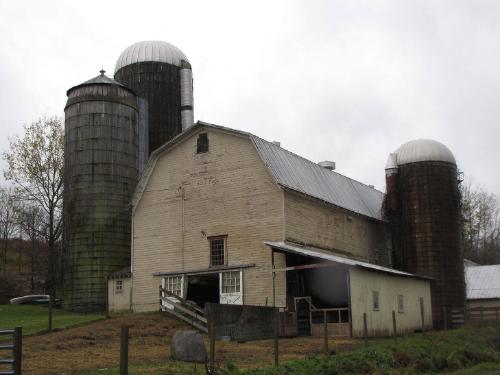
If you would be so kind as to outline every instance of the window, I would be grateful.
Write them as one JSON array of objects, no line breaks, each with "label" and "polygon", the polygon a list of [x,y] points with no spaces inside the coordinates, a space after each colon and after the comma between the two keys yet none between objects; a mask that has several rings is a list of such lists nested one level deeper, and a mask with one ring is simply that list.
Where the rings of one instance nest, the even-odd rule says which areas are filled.
[{"label": "window", "polygon": [[379,292],[377,291],[373,291],[372,295],[373,305],[373,310],[379,311]]},{"label": "window", "polygon": [[210,266],[214,266],[225,265],[225,248],[226,236],[219,236],[217,237],[213,237],[209,238],[210,246]]},{"label": "window", "polygon": [[115,280],[115,292],[117,293],[121,293],[123,290],[123,280],[119,279]]},{"label": "window", "polygon": [[183,280],[182,275],[178,275],[180,276],[169,276],[164,278],[164,288],[168,291],[178,296],[182,297],[182,282]]},{"label": "window", "polygon": [[207,133],[202,133],[198,135],[197,142],[197,153],[205,153],[209,151],[209,148],[208,137]]},{"label": "window", "polygon": [[404,312],[404,296],[402,295],[398,295],[398,312],[400,313]]},{"label": "window", "polygon": [[229,272],[223,272],[222,275],[222,293],[240,293],[240,271],[233,271]]}]

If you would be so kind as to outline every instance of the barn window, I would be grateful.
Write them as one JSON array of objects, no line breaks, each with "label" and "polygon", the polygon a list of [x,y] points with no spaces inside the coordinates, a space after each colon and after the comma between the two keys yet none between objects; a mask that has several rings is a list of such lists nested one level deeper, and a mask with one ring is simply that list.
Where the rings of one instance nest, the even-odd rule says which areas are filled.
[{"label": "barn window", "polygon": [[373,291],[372,296],[373,306],[373,310],[379,311],[379,292],[377,291]]},{"label": "barn window", "polygon": [[117,293],[121,293],[123,290],[123,280],[119,279],[115,280],[115,292]]},{"label": "barn window", "polygon": [[198,135],[197,144],[197,153],[205,153],[209,151],[209,148],[208,137],[207,133],[202,133]]},{"label": "barn window", "polygon": [[229,272],[223,272],[222,275],[222,293],[240,293],[240,271],[233,271]]},{"label": "barn window", "polygon": [[398,295],[398,311],[399,313],[403,313],[404,311],[404,296],[402,295]]},{"label": "barn window", "polygon": [[226,252],[226,236],[218,236],[209,238],[210,246],[210,266],[217,266],[224,265],[226,260],[225,254]]},{"label": "barn window", "polygon": [[180,276],[169,276],[164,278],[164,288],[168,291],[178,296],[182,296],[182,279],[183,281],[182,275],[178,275]]}]

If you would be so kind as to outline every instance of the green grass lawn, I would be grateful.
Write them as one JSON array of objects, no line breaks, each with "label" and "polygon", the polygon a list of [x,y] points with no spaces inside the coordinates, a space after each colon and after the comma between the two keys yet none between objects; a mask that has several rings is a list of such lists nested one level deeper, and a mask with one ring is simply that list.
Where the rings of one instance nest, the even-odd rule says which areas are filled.
[{"label": "green grass lawn", "polygon": [[[23,335],[29,335],[47,330],[48,326],[48,308],[43,306],[31,305],[0,305],[0,329],[11,328],[19,326],[23,326]],[[104,314],[86,314],[74,313],[59,309],[53,309],[53,329],[59,329],[99,319],[104,318]]]}]

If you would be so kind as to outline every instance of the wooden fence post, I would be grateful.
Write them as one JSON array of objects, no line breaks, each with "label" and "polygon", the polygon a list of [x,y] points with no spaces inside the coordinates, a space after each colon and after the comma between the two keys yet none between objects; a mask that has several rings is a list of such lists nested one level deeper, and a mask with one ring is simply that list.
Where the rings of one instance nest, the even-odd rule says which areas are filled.
[{"label": "wooden fence post", "polygon": [[368,343],[367,336],[368,336],[367,329],[367,317],[366,313],[363,313],[363,319],[364,335],[364,339],[365,347]]},{"label": "wooden fence post", "polygon": [[325,355],[328,355],[329,351],[328,344],[328,330],[327,317],[327,313],[328,312],[324,311],[324,347]]},{"label": "wooden fence post", "polygon": [[49,296],[48,316],[48,331],[51,332],[52,330],[53,311],[53,296],[51,293]]},{"label": "wooden fence post", "polygon": [[129,331],[129,327],[125,325],[122,325],[121,328],[120,352],[120,375],[128,375],[128,347]]},{"label": "wooden fence post", "polygon": [[443,325],[444,323],[443,329],[446,330],[448,329],[448,323],[447,310],[446,306],[443,306]]},{"label": "wooden fence post", "polygon": [[14,346],[14,353],[13,351],[14,356],[13,360],[14,360],[13,368],[14,372],[15,375],[21,375],[22,373],[22,327],[15,327],[14,332],[13,342]]},{"label": "wooden fence post", "polygon": [[107,278],[106,281],[106,297],[105,306],[105,318],[108,319],[110,318],[109,305],[109,278]]},{"label": "wooden fence post", "polygon": [[210,349],[210,355],[209,362],[210,370],[214,372],[215,366],[215,326],[213,318],[209,318],[209,329]]},{"label": "wooden fence post", "polygon": [[278,366],[279,362],[279,346],[278,342],[279,332],[279,308],[275,308],[275,320],[276,318],[274,333],[274,358],[275,366]]},{"label": "wooden fence post", "polygon": [[397,332],[396,317],[395,311],[393,309],[392,314],[393,330],[393,334],[395,338],[397,336]]}]

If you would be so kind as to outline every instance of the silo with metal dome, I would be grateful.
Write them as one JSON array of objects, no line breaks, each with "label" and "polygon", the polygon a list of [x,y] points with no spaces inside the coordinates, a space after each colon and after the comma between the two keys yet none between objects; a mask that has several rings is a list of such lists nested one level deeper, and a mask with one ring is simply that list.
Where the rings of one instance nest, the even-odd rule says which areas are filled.
[{"label": "silo with metal dome", "polygon": [[134,90],[139,97],[145,99],[147,106],[149,128],[147,132],[148,142],[148,148],[147,155],[163,144],[177,135],[183,130],[193,125],[193,86],[191,65],[182,51],[173,45],[162,41],[142,41],[134,44],[125,49],[117,60],[114,79]]},{"label": "silo with metal dome", "polygon": [[452,311],[458,311],[463,313],[465,305],[465,288],[461,229],[460,198],[457,167],[453,154],[446,146],[436,141],[427,139],[419,139],[405,143],[390,155],[386,167],[386,185],[387,193],[385,205],[385,214],[391,225],[393,235],[394,267],[413,273],[432,277],[432,309],[435,328],[450,327]]},{"label": "silo with metal dome", "polygon": [[130,201],[136,186],[138,177],[138,112],[136,95],[132,90],[109,78],[101,70],[101,75],[69,89],[65,112],[64,220],[65,273],[63,305],[70,310],[86,312],[99,311],[105,309],[107,277],[112,272],[122,269],[130,265],[130,244],[131,230]]}]

